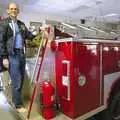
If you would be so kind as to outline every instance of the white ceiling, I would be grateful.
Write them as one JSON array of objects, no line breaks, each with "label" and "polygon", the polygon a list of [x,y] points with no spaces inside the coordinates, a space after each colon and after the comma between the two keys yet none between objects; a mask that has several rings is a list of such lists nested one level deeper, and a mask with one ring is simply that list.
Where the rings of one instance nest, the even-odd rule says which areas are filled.
[{"label": "white ceiling", "polygon": [[120,0],[0,0],[0,8],[3,8],[1,9],[0,10],[3,15],[4,13],[3,11],[7,3],[16,1],[15,2],[19,3],[20,7],[22,11],[22,15],[24,13],[32,14],[33,15],[37,15],[38,13],[42,14],[46,15],[45,14],[50,16],[53,15],[60,17],[67,17],[71,19],[79,19],[83,18],[91,20],[101,20],[113,22],[118,21],[120,21]]}]

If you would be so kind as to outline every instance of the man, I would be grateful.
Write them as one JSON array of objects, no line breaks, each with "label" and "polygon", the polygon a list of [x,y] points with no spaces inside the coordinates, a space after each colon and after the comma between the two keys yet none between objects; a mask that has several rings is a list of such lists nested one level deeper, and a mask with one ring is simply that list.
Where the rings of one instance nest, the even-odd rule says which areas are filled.
[{"label": "man", "polygon": [[21,108],[23,104],[23,102],[21,98],[21,90],[24,77],[25,69],[25,56],[24,52],[25,42],[26,37],[28,39],[32,39],[34,36],[29,32],[24,23],[19,20],[17,20],[17,17],[19,13],[19,7],[18,5],[14,3],[10,3],[7,8],[8,18],[5,19],[0,22],[0,57],[4,58],[3,59],[3,66],[8,69],[11,78],[12,84],[12,99],[14,104],[17,109]]}]

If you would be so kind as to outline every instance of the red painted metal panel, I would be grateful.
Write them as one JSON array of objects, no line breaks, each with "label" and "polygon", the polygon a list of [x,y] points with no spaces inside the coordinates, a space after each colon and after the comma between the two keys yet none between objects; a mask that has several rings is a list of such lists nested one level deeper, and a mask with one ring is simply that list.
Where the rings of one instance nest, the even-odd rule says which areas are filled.
[{"label": "red painted metal panel", "polygon": [[116,44],[104,44],[103,47],[103,73],[104,75],[119,71],[120,71],[120,65],[119,67],[120,64],[117,62],[120,62],[119,59],[120,61],[120,46]]},{"label": "red painted metal panel", "polygon": [[[60,107],[63,113],[72,118],[75,118],[81,116],[86,113],[99,107],[100,107],[100,47],[97,43],[96,45],[90,44],[83,44],[79,42],[60,42],[62,43],[58,43],[58,50],[56,54],[56,79],[58,94],[60,102]],[[64,64],[63,66],[63,61],[68,61],[70,64],[70,75],[64,78],[66,70],[66,66]],[[85,84],[80,86],[78,82],[79,78],[81,78],[81,75],[85,81]],[[69,81],[70,83],[70,100],[67,100],[69,92],[68,91]]]}]

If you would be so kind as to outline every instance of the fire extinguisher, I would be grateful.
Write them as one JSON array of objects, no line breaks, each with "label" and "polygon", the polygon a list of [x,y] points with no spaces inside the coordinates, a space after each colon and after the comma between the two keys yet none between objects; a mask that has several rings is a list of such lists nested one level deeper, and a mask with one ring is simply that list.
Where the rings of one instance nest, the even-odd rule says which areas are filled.
[{"label": "fire extinguisher", "polygon": [[54,106],[55,102],[54,98],[55,90],[50,81],[43,81],[42,86],[42,99],[39,99],[42,101],[40,101],[43,107],[42,108],[42,114],[44,118],[48,120],[54,118],[55,116],[55,111]]}]

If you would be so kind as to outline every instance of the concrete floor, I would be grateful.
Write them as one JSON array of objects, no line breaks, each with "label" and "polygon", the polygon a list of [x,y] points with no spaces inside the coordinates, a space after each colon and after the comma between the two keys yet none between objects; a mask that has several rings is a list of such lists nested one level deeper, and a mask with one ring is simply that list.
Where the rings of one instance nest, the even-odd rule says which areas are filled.
[{"label": "concrete floor", "polygon": [[13,109],[12,108],[8,103],[6,98],[3,92],[0,92],[0,119],[3,120],[22,120],[20,117],[17,113],[18,112],[13,111],[15,110]]}]

